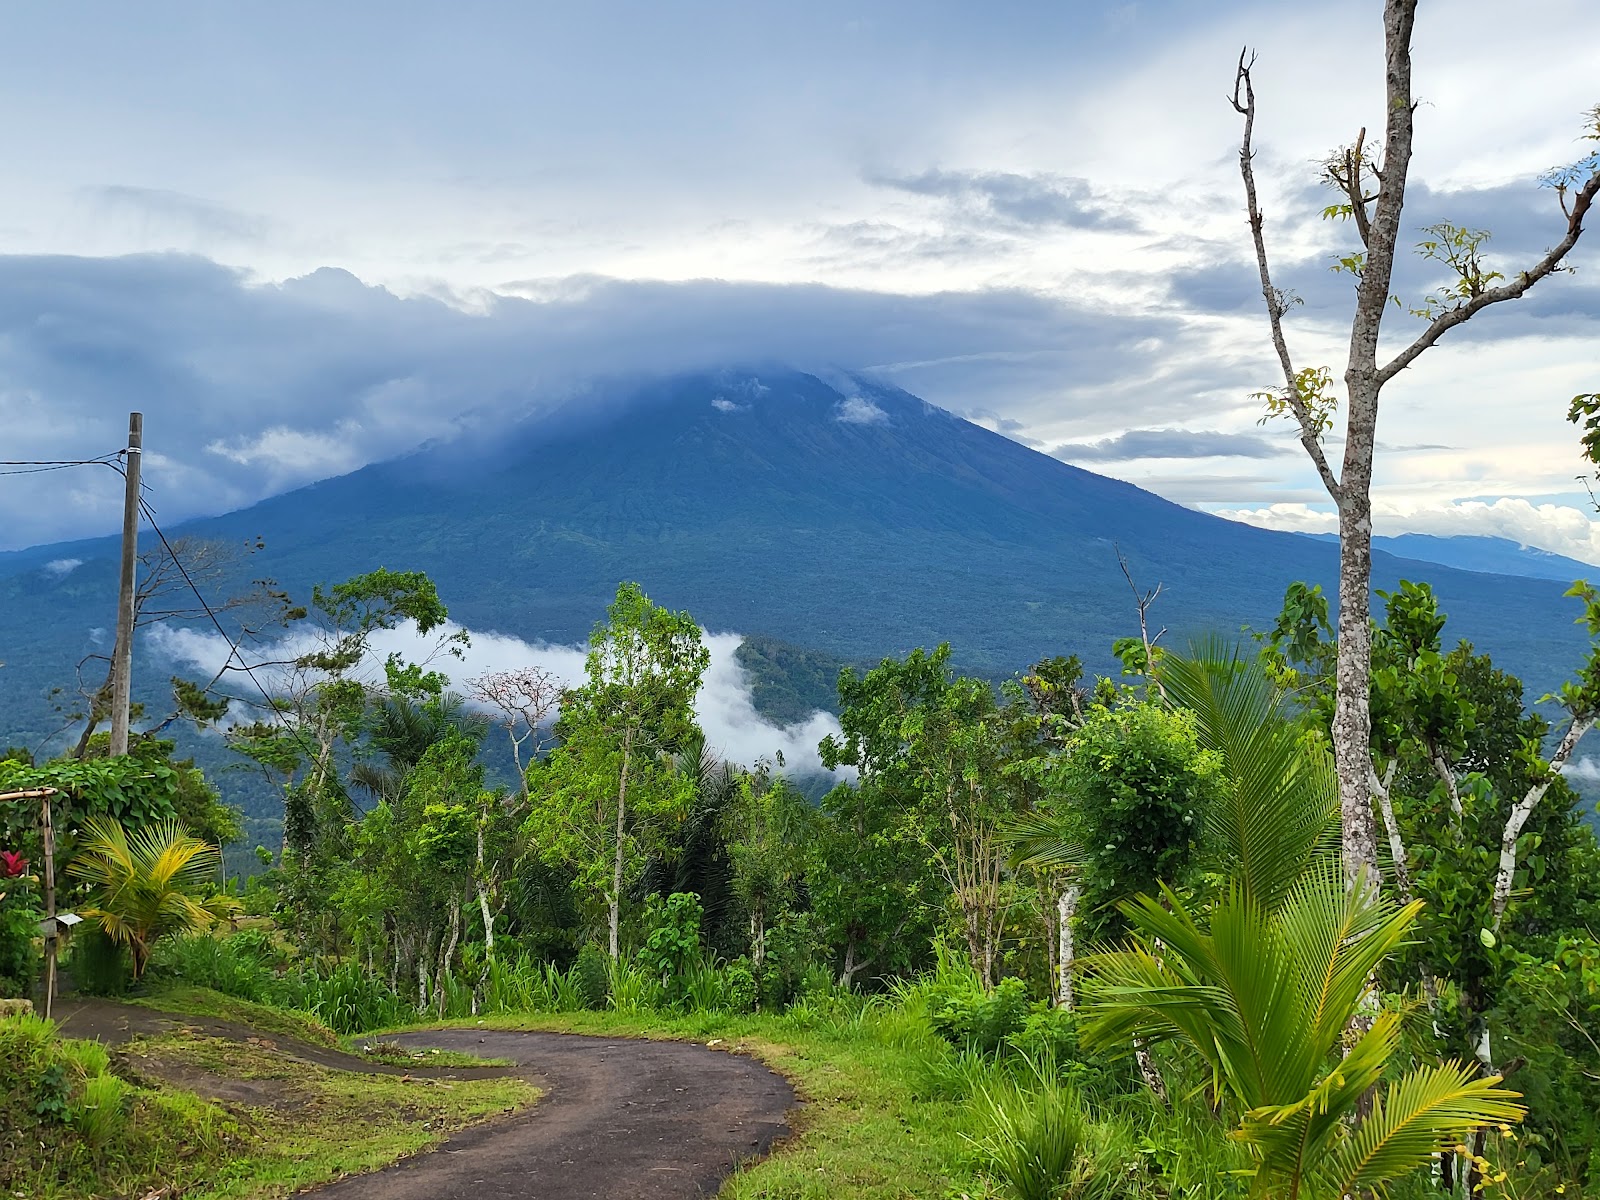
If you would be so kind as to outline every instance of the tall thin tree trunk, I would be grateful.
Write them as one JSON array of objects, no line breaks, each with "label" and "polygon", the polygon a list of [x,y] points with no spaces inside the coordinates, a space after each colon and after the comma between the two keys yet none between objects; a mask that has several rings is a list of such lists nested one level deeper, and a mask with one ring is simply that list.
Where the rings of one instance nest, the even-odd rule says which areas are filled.
[{"label": "tall thin tree trunk", "polygon": [[1137,1062],[1142,1078],[1160,1105],[1165,1108],[1171,1105],[1164,1079],[1155,1063],[1143,1039],[1135,1039],[1134,1043]]},{"label": "tall thin tree trunk", "polygon": [[486,817],[481,813],[477,834],[476,869],[474,880],[484,931],[486,965],[494,961],[494,917],[490,907],[489,898],[491,880],[487,876],[483,822]]},{"label": "tall thin tree trunk", "polygon": [[1358,287],[1344,380],[1347,394],[1346,444],[1339,483],[1340,589],[1333,747],[1340,788],[1343,863],[1350,885],[1377,886],[1377,838],[1370,797],[1370,611],[1372,522],[1370,494],[1381,383],[1377,358],[1382,321],[1388,305],[1412,148],[1414,125],[1410,47],[1417,0],[1386,0],[1384,15],[1386,69],[1386,129],[1379,190],[1366,234],[1366,254]]},{"label": "tall thin tree trunk", "polygon": [[620,773],[615,829],[615,848],[611,892],[609,899],[609,954],[614,963],[620,959],[620,910],[624,862],[624,848],[626,809],[626,797],[630,764],[633,731],[630,727],[624,734],[622,759]]},{"label": "tall thin tree trunk", "polygon": [[1059,1007],[1071,1011],[1075,1006],[1074,981],[1075,955],[1075,940],[1073,930],[1073,923],[1082,891],[1078,884],[1072,882],[1059,894],[1057,902],[1058,937]]}]

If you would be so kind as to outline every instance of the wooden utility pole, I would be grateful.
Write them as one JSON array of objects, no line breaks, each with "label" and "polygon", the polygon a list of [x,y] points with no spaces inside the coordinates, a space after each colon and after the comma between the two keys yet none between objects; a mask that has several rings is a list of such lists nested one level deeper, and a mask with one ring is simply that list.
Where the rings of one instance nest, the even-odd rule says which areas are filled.
[{"label": "wooden utility pole", "polygon": [[137,554],[137,541],[140,511],[140,471],[142,455],[142,413],[130,413],[125,466],[125,497],[116,639],[113,660],[112,724],[110,738],[110,755],[125,755],[128,751],[131,692],[131,669],[135,616],[134,607]]}]

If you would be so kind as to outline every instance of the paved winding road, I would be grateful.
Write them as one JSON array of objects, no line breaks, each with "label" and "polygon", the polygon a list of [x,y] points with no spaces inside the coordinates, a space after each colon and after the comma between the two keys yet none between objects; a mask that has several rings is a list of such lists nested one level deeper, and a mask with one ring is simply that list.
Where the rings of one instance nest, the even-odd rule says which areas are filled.
[{"label": "paved winding road", "polygon": [[460,1132],[435,1150],[371,1175],[348,1179],[319,1190],[315,1195],[340,1200],[586,1200],[591,1197],[649,1200],[712,1195],[737,1162],[761,1156],[786,1129],[785,1116],[795,1100],[785,1079],[754,1060],[691,1044],[530,1032],[443,1030],[399,1038],[412,1044],[507,1058],[519,1063],[548,1094],[530,1111]]},{"label": "paved winding road", "polygon": [[[309,1193],[319,1200],[519,1200],[669,1200],[712,1195],[737,1163],[763,1155],[788,1130],[784,1119],[796,1100],[788,1081],[754,1060],[694,1044],[534,1032],[457,1029],[422,1032],[384,1039],[510,1060],[547,1094],[533,1108],[459,1132],[432,1150],[371,1174],[348,1178]],[[254,1032],[227,1022],[176,1016],[100,1001],[66,1002],[57,1013],[65,1034],[116,1043],[181,1024],[218,1036],[247,1037]],[[274,1037],[278,1050],[325,1065],[356,1070],[385,1070],[344,1054]],[[498,1070],[412,1069],[412,1073],[462,1076],[508,1073]]]}]

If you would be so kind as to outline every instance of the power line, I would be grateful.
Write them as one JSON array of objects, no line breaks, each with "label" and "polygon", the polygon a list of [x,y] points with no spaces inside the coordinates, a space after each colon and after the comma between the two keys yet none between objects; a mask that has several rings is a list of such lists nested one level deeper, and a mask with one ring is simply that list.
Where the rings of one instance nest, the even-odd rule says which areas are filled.
[{"label": "power line", "polygon": [[140,508],[173,563],[219,634],[229,646],[230,653],[225,660],[224,668],[237,658],[240,667],[261,694],[268,708],[286,731],[294,735],[311,762],[316,758],[316,749],[306,739],[303,730],[288,721],[267,689],[262,685],[236,643],[223,626],[213,609],[201,593],[178,555],[156,521],[148,503],[141,497],[139,501]]},{"label": "power line", "polygon": [[0,468],[0,476],[37,474],[68,469],[77,466],[97,465],[108,466],[120,472],[119,464],[115,461],[124,452],[119,450],[92,459],[82,460],[0,460]]}]

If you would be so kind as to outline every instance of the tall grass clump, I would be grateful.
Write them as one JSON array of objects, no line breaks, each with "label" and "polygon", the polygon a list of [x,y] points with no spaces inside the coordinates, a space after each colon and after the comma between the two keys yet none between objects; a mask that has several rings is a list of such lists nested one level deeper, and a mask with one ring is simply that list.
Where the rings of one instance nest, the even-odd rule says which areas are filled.
[{"label": "tall grass clump", "polygon": [[196,934],[172,938],[158,946],[152,958],[148,973],[157,980],[181,982],[194,986],[205,987],[237,998],[259,1003],[271,1003],[279,991],[277,977],[269,962],[261,939],[240,935],[224,938]]},{"label": "tall grass clump", "polygon": [[84,1083],[81,1098],[73,1110],[72,1124],[89,1146],[97,1150],[105,1149],[125,1127],[130,1087],[116,1075],[102,1074],[88,1078]]},{"label": "tall grass clump", "polygon": [[978,1085],[974,1100],[984,1134],[975,1142],[981,1168],[1011,1200],[1053,1200],[1114,1194],[1107,1189],[1110,1179],[1095,1151],[1093,1129],[1074,1090],[1060,1081],[1053,1064],[1033,1064],[1026,1080],[1004,1077]]},{"label": "tall grass clump", "polygon": [[310,1013],[336,1032],[347,1035],[402,1024],[415,1012],[381,980],[368,973],[356,963],[345,962],[324,975],[308,969],[284,979],[283,995],[288,1007],[296,1007]]}]

